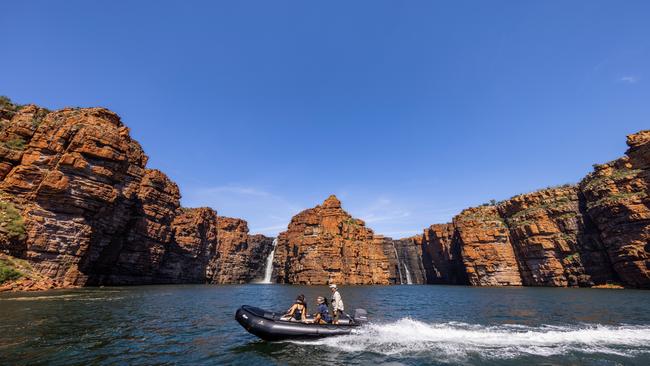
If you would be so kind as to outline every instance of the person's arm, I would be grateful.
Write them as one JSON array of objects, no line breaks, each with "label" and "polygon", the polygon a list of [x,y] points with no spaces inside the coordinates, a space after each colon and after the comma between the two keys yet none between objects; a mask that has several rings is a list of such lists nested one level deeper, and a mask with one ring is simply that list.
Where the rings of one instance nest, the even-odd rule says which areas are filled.
[{"label": "person's arm", "polygon": [[285,316],[293,316],[294,313],[296,308],[296,304],[293,304],[287,311],[285,314]]}]

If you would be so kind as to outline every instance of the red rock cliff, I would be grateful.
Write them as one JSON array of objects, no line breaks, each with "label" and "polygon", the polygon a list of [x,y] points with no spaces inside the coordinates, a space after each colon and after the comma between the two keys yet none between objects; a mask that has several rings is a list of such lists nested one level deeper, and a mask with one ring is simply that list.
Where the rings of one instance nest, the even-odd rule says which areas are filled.
[{"label": "red rock cliff", "polygon": [[[0,222],[0,241],[0,251],[15,258],[23,258],[33,271],[53,280],[53,286],[60,287],[107,284],[203,283],[224,272],[241,273],[232,276],[234,282],[258,272],[260,263],[250,260],[239,266],[230,262],[219,263],[213,258],[231,258],[233,249],[243,256],[247,250],[227,243],[232,234],[227,227],[219,228],[216,213],[210,209],[182,209],[178,187],[161,172],[146,168],[147,157],[117,115],[103,108],[69,109],[52,112],[32,105],[19,107],[2,98],[0,105],[0,209],[5,222]],[[239,240],[258,248],[271,239],[256,236],[250,237],[245,231]]]},{"label": "red rock cliff", "polygon": [[349,284],[390,284],[389,264],[381,241],[373,240],[374,235],[372,230],[368,229],[363,221],[352,217],[342,209],[340,201],[334,196],[330,196],[319,206],[303,211],[292,218],[287,230],[279,235],[274,261],[274,279],[280,283],[323,284],[330,282]]},{"label": "red rock cliff", "polygon": [[628,136],[627,143],[629,148],[624,157],[609,163],[595,166],[595,170],[579,183],[579,187],[585,198],[586,210],[591,218],[597,225],[602,241],[617,274],[626,285],[633,287],[650,288],[650,137],[650,130]]}]

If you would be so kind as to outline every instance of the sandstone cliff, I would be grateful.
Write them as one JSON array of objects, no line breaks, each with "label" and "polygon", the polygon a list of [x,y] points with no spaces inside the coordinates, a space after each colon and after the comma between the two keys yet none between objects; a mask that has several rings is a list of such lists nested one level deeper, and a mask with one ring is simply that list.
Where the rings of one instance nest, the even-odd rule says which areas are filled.
[{"label": "sandstone cliff", "polygon": [[330,282],[352,284],[390,284],[389,264],[381,241],[374,240],[374,232],[367,228],[362,220],[353,218],[341,208],[341,202],[334,196],[330,196],[320,205],[302,212],[293,217],[286,232],[279,234],[274,260],[273,279],[281,283],[314,284],[325,284]]},{"label": "sandstone cliff", "polygon": [[628,136],[629,149],[624,157],[609,163],[595,166],[595,170],[577,185],[567,185],[516,196],[504,201],[464,210],[449,224],[433,225],[422,234],[424,266],[428,283],[461,284],[467,283],[478,286],[521,285],[536,286],[602,286],[609,283],[622,283],[627,287],[650,288],[650,200],[648,195],[650,183],[650,130]]},{"label": "sandstone cliff", "polygon": [[[52,280],[52,287],[63,287],[108,284],[203,283],[217,278],[222,282],[222,273],[229,272],[233,282],[256,275],[263,264],[248,258],[244,263],[224,260],[247,252],[248,248],[232,247],[228,238],[231,234],[227,225],[219,230],[220,221],[212,209],[185,209],[180,207],[180,193],[178,187],[162,172],[146,168],[147,158],[139,144],[133,140],[117,115],[103,108],[69,108],[53,112],[32,105],[19,107],[2,98],[0,107],[0,251],[14,258],[24,259],[34,272]],[[238,237],[239,243],[251,244],[251,251],[263,255],[270,239],[257,236],[248,236],[247,230]],[[222,262],[213,260],[218,256]]]},{"label": "sandstone cliff", "polygon": [[598,228],[601,239],[617,274],[626,285],[634,287],[650,288],[650,145],[650,131],[644,131],[628,136],[627,143],[629,148],[624,157],[609,163],[595,166],[595,171],[587,176],[579,185],[581,191],[585,198],[586,211]]},{"label": "sandstone cliff", "polygon": [[[246,283],[263,279],[266,259],[273,249],[273,238],[249,234],[247,221],[219,216],[211,208],[181,208],[179,187],[160,171],[147,168],[147,157],[116,114],[103,108],[68,108],[53,112],[33,105],[17,106],[0,97],[0,264],[10,283],[0,283],[0,290],[39,289],[74,286],[164,283]],[[332,195],[323,204],[295,215],[285,232],[278,235],[271,281],[283,283],[320,284],[331,282],[346,284],[451,284],[483,286],[601,286],[614,283],[637,288],[650,288],[650,130],[628,136],[626,157],[594,167],[594,171],[577,184],[539,190],[496,203],[465,209],[449,223],[432,225],[419,236],[395,240],[374,234],[363,222],[344,211],[339,200]]]},{"label": "sandstone cliff", "polygon": [[230,283],[246,283],[263,279],[266,259],[272,249],[273,239],[260,235],[249,235],[247,222],[238,218],[219,217],[218,222],[219,234],[219,249],[217,254],[212,260],[209,267],[209,274],[210,282],[219,284]]}]

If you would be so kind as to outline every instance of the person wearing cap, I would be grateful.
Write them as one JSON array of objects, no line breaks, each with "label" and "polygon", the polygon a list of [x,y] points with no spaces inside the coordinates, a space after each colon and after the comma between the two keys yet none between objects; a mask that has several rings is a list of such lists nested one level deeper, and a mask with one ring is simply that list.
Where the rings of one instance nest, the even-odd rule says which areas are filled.
[{"label": "person wearing cap", "polygon": [[329,313],[329,309],[327,299],[319,295],[316,300],[318,304],[318,312],[314,316],[314,323],[321,324],[332,323],[332,319]]},{"label": "person wearing cap", "polygon": [[343,316],[344,309],[344,305],[340,294],[338,291],[336,284],[330,284],[329,286],[332,292],[332,298],[331,302],[333,310],[334,321],[335,325],[342,314]]}]

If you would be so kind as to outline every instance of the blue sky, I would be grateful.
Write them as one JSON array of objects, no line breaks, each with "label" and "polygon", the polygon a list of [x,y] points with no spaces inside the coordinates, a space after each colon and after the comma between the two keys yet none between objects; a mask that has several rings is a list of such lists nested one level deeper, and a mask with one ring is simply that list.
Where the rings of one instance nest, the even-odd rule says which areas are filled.
[{"label": "blue sky", "polygon": [[34,103],[52,108],[68,106],[105,106],[119,113],[150,157],[149,166],[165,172],[180,185],[184,206],[213,206],[220,214],[248,219],[251,231],[274,235],[283,230],[293,214],[322,202],[331,193],[337,194],[350,214],[364,219],[376,232],[395,237],[413,235],[433,223],[446,222],[463,208],[552,185],[575,182],[591,170],[591,165],[620,157],[626,148],[625,135],[650,126],[650,2],[644,1],[370,1],[182,1],[93,2],[79,1],[5,1],[0,12],[0,31],[3,37],[0,65],[0,92],[20,103]]}]

